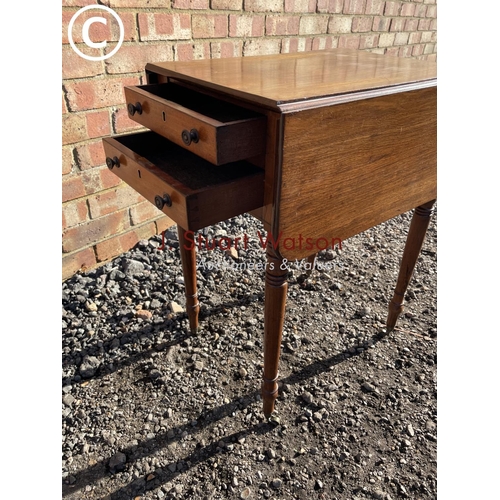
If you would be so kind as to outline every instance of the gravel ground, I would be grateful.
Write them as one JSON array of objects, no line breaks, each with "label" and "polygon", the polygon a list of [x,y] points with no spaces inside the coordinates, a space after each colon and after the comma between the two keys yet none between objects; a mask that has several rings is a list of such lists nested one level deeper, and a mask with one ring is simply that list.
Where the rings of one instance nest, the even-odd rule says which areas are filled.
[{"label": "gravel ground", "polygon": [[436,377],[436,216],[431,223],[406,299],[406,308],[393,334],[383,336],[387,306],[395,285],[399,263],[411,217],[409,212],[342,243],[342,251],[323,250],[317,261],[323,266],[308,276],[297,265],[291,265],[280,369],[280,391],[274,423],[264,420],[259,392],[262,369],[264,281],[262,272],[231,268],[236,264],[266,262],[257,234],[262,225],[249,215],[237,217],[203,232],[206,237],[250,235],[249,249],[230,256],[228,252],[202,250],[198,254],[198,279],[201,307],[199,334],[190,336],[184,310],[184,288],[175,229],[166,233],[166,249],[160,250],[161,237],[154,237],[97,270],[77,275],[63,284],[62,490],[64,499],[222,499],[226,498],[347,499],[436,498],[436,432],[437,412]]}]

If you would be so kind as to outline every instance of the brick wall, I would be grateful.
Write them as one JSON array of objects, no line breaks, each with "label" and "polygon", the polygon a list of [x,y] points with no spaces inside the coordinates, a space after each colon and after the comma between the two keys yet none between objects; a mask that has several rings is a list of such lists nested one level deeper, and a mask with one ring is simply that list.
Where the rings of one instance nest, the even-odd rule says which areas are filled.
[{"label": "brick wall", "polygon": [[[142,239],[158,234],[173,222],[122,182],[106,167],[100,138],[141,129],[126,114],[123,86],[144,83],[144,66],[148,61],[217,58],[304,51],[342,47],[370,51],[391,56],[436,60],[437,52],[436,35],[437,11],[436,0],[393,1],[371,0],[104,0],[99,3],[113,9],[123,21],[125,35],[123,44],[117,53],[104,61],[88,61],[77,55],[69,44],[67,32],[70,19],[81,7],[97,3],[91,0],[63,0],[62,18],[63,56],[63,70],[62,116],[63,124],[62,178],[63,278],[68,277],[81,268],[92,268],[126,251]],[[90,34],[93,42],[118,40],[118,30],[111,22],[106,25],[95,23]],[[82,46],[81,28],[88,13],[83,13],[78,19],[72,32],[77,46]],[[105,49],[90,49],[99,52]]]}]

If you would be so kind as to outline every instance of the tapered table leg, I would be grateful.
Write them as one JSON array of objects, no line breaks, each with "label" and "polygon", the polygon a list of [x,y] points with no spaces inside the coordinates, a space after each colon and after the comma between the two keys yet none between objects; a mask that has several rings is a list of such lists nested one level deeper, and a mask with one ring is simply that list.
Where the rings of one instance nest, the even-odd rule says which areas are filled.
[{"label": "tapered table leg", "polygon": [[413,273],[417,259],[420,253],[432,213],[435,200],[433,200],[416,208],[413,215],[403,254],[397,283],[394,295],[389,304],[389,310],[387,320],[387,333],[392,332],[399,316],[403,310],[404,297]]},{"label": "tapered table leg", "polygon": [[309,265],[308,267],[310,267],[306,272],[306,273],[308,276],[312,274],[313,270],[315,269],[315,265],[317,254],[313,254],[307,257],[307,261]]},{"label": "tapered table leg", "polygon": [[274,412],[274,404],[278,394],[278,369],[286,300],[287,290],[288,285],[286,279],[288,271],[287,267],[282,265],[282,259],[277,256],[270,242],[267,247],[267,263],[265,283],[265,309],[264,342],[264,370],[262,387],[263,409],[265,416],[268,417]]},{"label": "tapered table leg", "polygon": [[195,333],[198,328],[199,304],[198,300],[196,274],[196,252],[194,246],[191,249],[192,243],[190,239],[188,243],[185,236],[186,230],[179,226],[178,227],[178,235],[185,287],[186,303],[186,308],[189,320],[191,333]]}]

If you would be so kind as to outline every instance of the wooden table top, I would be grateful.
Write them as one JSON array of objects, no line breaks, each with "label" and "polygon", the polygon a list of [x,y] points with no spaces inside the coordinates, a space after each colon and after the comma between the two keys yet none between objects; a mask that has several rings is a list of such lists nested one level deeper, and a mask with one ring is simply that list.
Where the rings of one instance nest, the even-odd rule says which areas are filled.
[{"label": "wooden table top", "polygon": [[386,93],[398,92],[407,89],[420,88],[436,85],[437,66],[436,62],[388,56],[367,52],[345,49],[326,50],[274,55],[200,60],[184,62],[168,62],[150,63],[146,66],[146,70],[166,76],[185,80],[274,108],[282,108],[285,104],[314,99],[321,99],[382,90]]}]

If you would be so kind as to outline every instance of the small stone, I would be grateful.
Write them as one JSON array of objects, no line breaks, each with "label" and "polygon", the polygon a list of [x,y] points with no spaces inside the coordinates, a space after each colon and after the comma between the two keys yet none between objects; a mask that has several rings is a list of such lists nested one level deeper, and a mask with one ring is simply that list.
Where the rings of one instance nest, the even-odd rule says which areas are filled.
[{"label": "small stone", "polygon": [[350,452],[341,452],[339,456],[339,460],[343,461],[344,460],[348,458],[350,454],[348,453]]},{"label": "small stone", "polygon": [[125,273],[133,276],[142,274],[145,268],[143,263],[139,261],[132,259],[127,259],[123,262],[122,266]]},{"label": "small stone", "polygon": [[228,252],[233,259],[237,260],[239,256],[238,253],[237,249],[235,247],[231,246],[228,251]]},{"label": "small stone", "polygon": [[313,402],[313,396],[310,392],[306,391],[302,394],[302,398],[305,403],[310,404]]},{"label": "small stone", "polygon": [[86,311],[90,312],[94,312],[98,310],[97,305],[93,302],[88,301],[88,302],[85,303],[85,307]]},{"label": "small stone", "polygon": [[375,392],[375,390],[376,390],[374,386],[368,382],[364,382],[361,387],[365,392]]},{"label": "small stone", "polygon": [[280,489],[281,488],[283,483],[281,479],[277,478],[275,479],[273,479],[271,484],[273,488],[278,489]]},{"label": "small stone", "polygon": [[71,394],[66,394],[62,399],[63,403],[67,406],[71,406],[75,399]]},{"label": "small stone", "polygon": [[168,468],[170,472],[175,472],[177,467],[176,464],[177,463],[172,463],[168,465]]},{"label": "small stone", "polygon": [[410,437],[414,437],[415,433],[415,432],[411,424],[410,423],[407,427],[407,432]]},{"label": "small stone", "polygon": [[273,449],[269,449],[268,448],[267,453],[268,458],[272,459],[276,458],[276,453]]},{"label": "small stone", "polygon": [[117,452],[116,454],[111,457],[108,464],[110,471],[114,473],[117,472],[124,470],[126,461],[127,459],[125,454],[121,452]]},{"label": "small stone", "polygon": [[250,498],[251,492],[250,488],[246,487],[246,488],[242,490],[240,494],[240,498],[244,500]]},{"label": "small stone", "polygon": [[370,308],[365,306],[357,310],[357,315],[361,317],[365,317],[367,316],[371,313],[371,309]]},{"label": "small stone", "polygon": [[323,416],[321,412],[320,411],[313,413],[313,419],[318,422],[322,420]]},{"label": "small stone", "polygon": [[435,430],[436,426],[437,425],[433,422],[434,421],[428,420],[425,426],[427,431],[431,431]]},{"label": "small stone", "polygon": [[150,304],[150,309],[157,309],[161,307],[161,302],[157,299],[153,299]]},{"label": "small stone", "polygon": [[171,301],[169,305],[170,308],[173,313],[180,313],[184,312],[184,311],[183,307],[174,301]]},{"label": "small stone", "polygon": [[325,486],[324,485],[321,480],[317,479],[315,483],[315,489],[321,489]]},{"label": "small stone", "polygon": [[401,446],[404,448],[410,448],[412,446],[410,441],[407,439],[403,439],[401,443]]},{"label": "small stone", "polygon": [[202,371],[204,367],[204,365],[202,361],[198,360],[199,361],[195,361],[193,366],[195,370],[200,371]]},{"label": "small stone", "polygon": [[84,378],[88,378],[93,377],[100,365],[100,361],[96,357],[92,356],[85,356],[80,366],[79,371],[80,375]]},{"label": "small stone", "polygon": [[279,417],[276,415],[271,415],[269,418],[269,422],[274,425],[276,426],[280,425],[281,421]]},{"label": "small stone", "polygon": [[241,367],[238,371],[239,374],[241,378],[243,378],[247,377],[248,373],[246,369],[243,367]]},{"label": "small stone", "polygon": [[136,312],[136,316],[143,319],[148,320],[152,318],[152,314],[151,312],[147,310],[141,309]]}]

